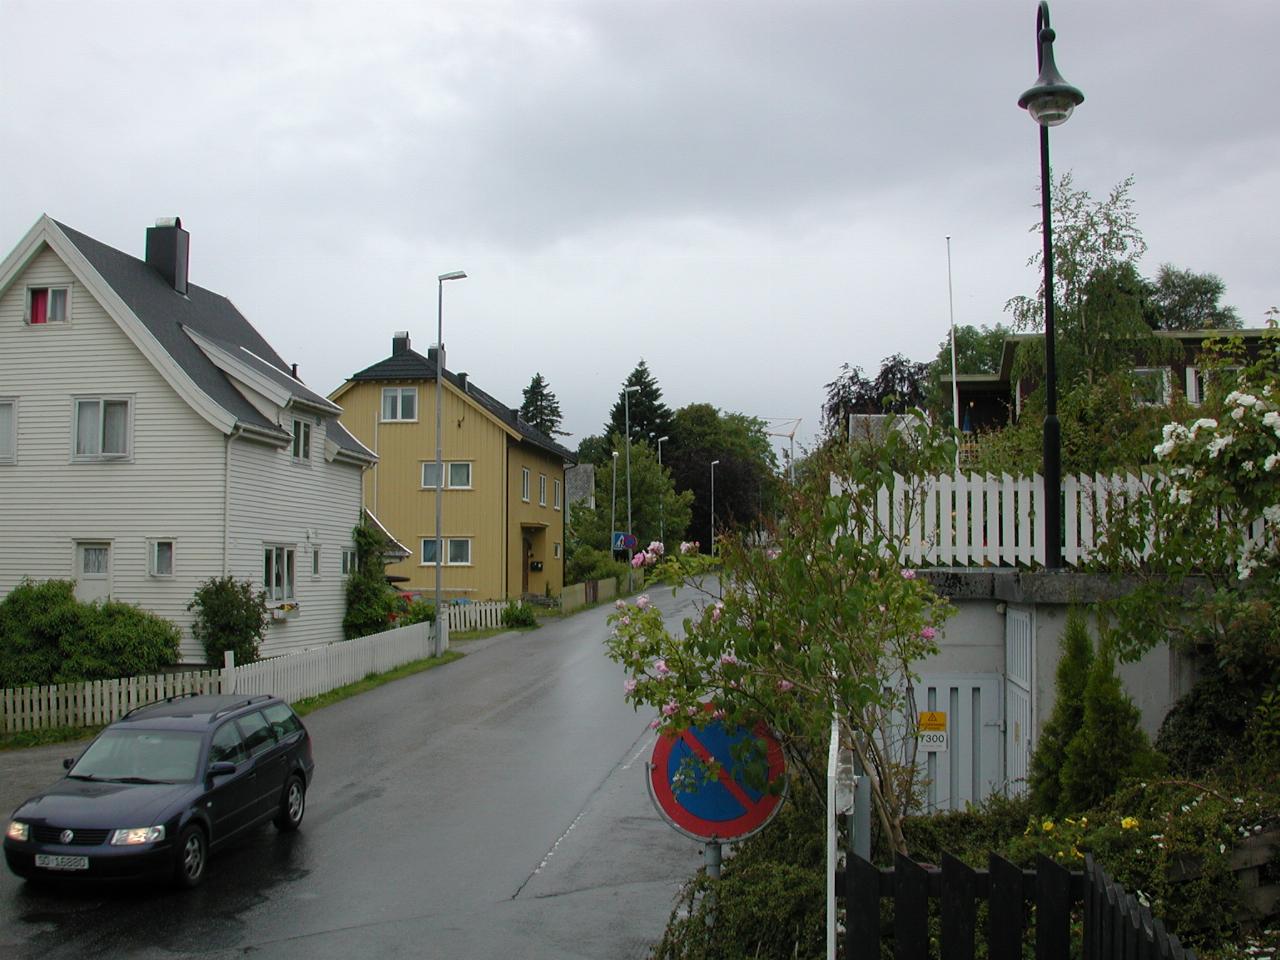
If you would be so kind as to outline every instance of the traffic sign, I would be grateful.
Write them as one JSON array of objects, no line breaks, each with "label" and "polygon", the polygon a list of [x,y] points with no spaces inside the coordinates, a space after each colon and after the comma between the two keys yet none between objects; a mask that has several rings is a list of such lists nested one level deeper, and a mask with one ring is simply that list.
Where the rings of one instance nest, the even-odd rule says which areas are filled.
[{"label": "traffic sign", "polygon": [[[751,737],[764,742],[769,784],[776,783],[786,775],[781,745],[765,726],[727,728],[719,721],[712,721],[700,728],[691,728],[680,733],[659,735],[646,772],[650,795],[659,812],[674,829],[696,840],[711,842],[731,842],[743,839],[761,830],[777,812],[784,798],[784,792],[776,794],[762,792],[745,783],[745,765],[734,758],[734,747]],[[715,759],[721,766],[719,777],[714,780],[688,777],[688,760],[695,757],[705,762]]]},{"label": "traffic sign", "polygon": [[630,550],[634,549],[638,544],[638,540],[636,536],[628,533],[623,536],[622,541],[622,548]]},{"label": "traffic sign", "polygon": [[624,531],[613,531],[611,539],[612,549],[615,553],[626,549],[624,541],[626,535]]}]

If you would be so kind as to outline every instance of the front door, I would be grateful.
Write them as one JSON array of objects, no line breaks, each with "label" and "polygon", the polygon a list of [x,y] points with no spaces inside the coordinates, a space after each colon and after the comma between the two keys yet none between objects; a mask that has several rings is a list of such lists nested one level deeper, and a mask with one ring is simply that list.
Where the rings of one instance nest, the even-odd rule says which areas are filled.
[{"label": "front door", "polygon": [[529,583],[530,565],[533,554],[532,542],[525,535],[522,539],[522,597],[528,595],[529,591]]},{"label": "front door", "polygon": [[110,544],[105,542],[78,542],[75,549],[75,594],[78,599],[85,602],[100,600],[104,601],[109,598],[111,582],[111,567]]}]

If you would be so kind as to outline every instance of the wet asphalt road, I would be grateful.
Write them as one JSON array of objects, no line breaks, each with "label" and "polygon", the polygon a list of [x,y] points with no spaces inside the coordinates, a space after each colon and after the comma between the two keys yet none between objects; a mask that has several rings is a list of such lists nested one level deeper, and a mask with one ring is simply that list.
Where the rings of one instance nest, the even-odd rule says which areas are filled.
[{"label": "wet asphalt road", "polygon": [[[429,957],[452,958],[642,958],[660,935],[679,883],[701,865],[701,849],[657,818],[643,784],[644,762],[653,746],[647,719],[622,702],[622,670],[603,656],[606,607],[522,633],[457,646],[467,657],[313,713],[305,719],[313,737],[317,771],[301,833],[285,837],[268,825],[212,859],[205,885],[185,894],[150,885],[35,890],[4,870],[0,879],[0,955],[11,959],[229,957],[249,955],[274,958]],[[0,757],[0,805],[7,814],[29,791],[61,776],[60,757],[75,751],[62,746]],[[673,627],[689,612],[689,599],[654,592]]]}]

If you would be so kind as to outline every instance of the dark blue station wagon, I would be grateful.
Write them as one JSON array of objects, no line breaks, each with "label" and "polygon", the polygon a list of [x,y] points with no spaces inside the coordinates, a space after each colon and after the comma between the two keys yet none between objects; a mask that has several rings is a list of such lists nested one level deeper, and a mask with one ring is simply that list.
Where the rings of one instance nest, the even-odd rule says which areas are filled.
[{"label": "dark blue station wagon", "polygon": [[69,772],[49,789],[27,800],[11,815],[4,839],[5,858],[11,871],[26,879],[168,877],[181,887],[194,887],[203,879],[209,852],[270,819],[284,833],[299,829],[314,765],[309,734],[289,705],[276,697],[187,695],[137,708],[103,730],[77,759],[63,762]]}]

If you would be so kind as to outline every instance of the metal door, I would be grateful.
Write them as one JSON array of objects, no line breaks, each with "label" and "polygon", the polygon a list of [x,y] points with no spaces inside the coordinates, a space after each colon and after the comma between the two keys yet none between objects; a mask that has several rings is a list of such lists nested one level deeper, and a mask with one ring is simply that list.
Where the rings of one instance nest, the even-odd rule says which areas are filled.
[{"label": "metal door", "polygon": [[917,761],[927,782],[923,806],[930,812],[964,809],[967,804],[979,802],[1000,789],[1002,781],[1000,731],[1002,725],[999,674],[930,674],[921,677],[915,688],[916,706],[919,711],[942,711],[946,712],[947,750],[917,754]]},{"label": "metal door", "polygon": [[1006,614],[1005,719],[1005,794],[1012,797],[1023,794],[1027,788],[1027,778],[1034,737],[1032,692],[1034,687],[1033,629],[1032,611],[1009,609]]}]

